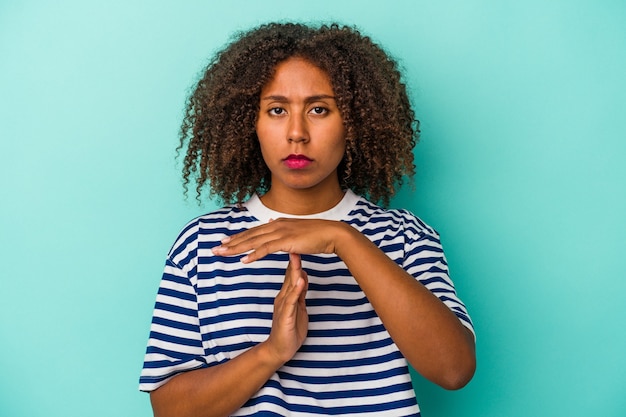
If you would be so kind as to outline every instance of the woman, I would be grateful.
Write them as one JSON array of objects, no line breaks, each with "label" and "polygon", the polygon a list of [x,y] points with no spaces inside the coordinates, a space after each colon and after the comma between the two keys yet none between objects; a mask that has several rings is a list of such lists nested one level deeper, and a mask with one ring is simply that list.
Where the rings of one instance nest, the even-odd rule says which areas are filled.
[{"label": "woman", "polygon": [[190,99],[181,133],[181,147],[186,147],[184,174],[186,184],[195,177],[198,199],[205,186],[230,205],[194,220],[184,228],[169,254],[156,303],[140,388],[149,392],[156,416],[297,415],[419,415],[406,361],[425,377],[448,389],[459,389],[471,379],[475,368],[474,333],[466,308],[456,295],[437,233],[407,210],[386,210],[373,202],[387,203],[404,176],[413,176],[412,150],[418,135],[417,123],[395,64],[375,43],[352,28],[271,23],[241,34],[212,60]]}]

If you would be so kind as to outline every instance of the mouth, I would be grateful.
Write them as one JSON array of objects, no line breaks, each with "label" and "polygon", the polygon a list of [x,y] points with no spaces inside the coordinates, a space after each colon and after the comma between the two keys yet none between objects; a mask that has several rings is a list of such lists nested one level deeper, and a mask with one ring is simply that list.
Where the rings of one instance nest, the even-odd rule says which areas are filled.
[{"label": "mouth", "polygon": [[283,162],[288,168],[293,169],[301,169],[307,167],[313,160],[305,155],[299,154],[291,154],[285,158]]}]

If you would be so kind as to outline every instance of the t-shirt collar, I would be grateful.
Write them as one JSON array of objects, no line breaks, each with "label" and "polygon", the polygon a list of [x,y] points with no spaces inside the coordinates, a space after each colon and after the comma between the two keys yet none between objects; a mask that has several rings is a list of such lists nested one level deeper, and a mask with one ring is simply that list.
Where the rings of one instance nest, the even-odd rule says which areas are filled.
[{"label": "t-shirt collar", "polygon": [[268,223],[271,219],[286,218],[313,219],[335,220],[336,221],[346,219],[348,214],[353,210],[360,197],[348,189],[345,193],[341,201],[335,206],[328,210],[318,213],[307,215],[297,215],[282,213],[271,209],[265,206],[257,194],[255,194],[247,201],[243,205],[253,216],[263,223]]}]

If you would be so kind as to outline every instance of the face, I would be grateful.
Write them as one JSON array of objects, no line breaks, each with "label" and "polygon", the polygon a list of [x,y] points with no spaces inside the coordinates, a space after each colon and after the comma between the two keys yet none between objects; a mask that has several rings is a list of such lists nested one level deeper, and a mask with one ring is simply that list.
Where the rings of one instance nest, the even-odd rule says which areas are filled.
[{"label": "face", "polygon": [[341,192],[336,169],[343,157],[346,145],[343,121],[335,100],[329,77],[324,71],[302,58],[291,58],[277,65],[274,77],[264,87],[261,92],[259,113],[256,124],[256,130],[264,160],[271,172],[272,181],[270,192],[274,193],[298,190],[314,190],[322,192]]}]

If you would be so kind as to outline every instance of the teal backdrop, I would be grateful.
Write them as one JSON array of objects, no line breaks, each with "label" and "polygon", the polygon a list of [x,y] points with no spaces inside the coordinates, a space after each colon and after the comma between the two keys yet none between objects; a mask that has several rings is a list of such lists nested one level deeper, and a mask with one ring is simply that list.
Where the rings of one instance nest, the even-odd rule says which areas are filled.
[{"label": "teal backdrop", "polygon": [[15,417],[151,416],[149,400],[137,387],[154,299],[166,253],[179,229],[190,219],[217,206],[183,199],[175,150],[185,97],[205,62],[235,32],[270,20],[333,21],[356,25],[400,60],[424,134],[415,152],[418,171],[415,190],[404,188],[391,204],[412,210],[441,232],[453,276],[476,324],[478,369],[472,382],[461,391],[447,392],[415,376],[415,387],[425,417],[626,416],[626,185],[626,2],[621,0],[519,1],[339,1],[279,2],[235,1],[70,1],[0,0],[0,416]]}]

